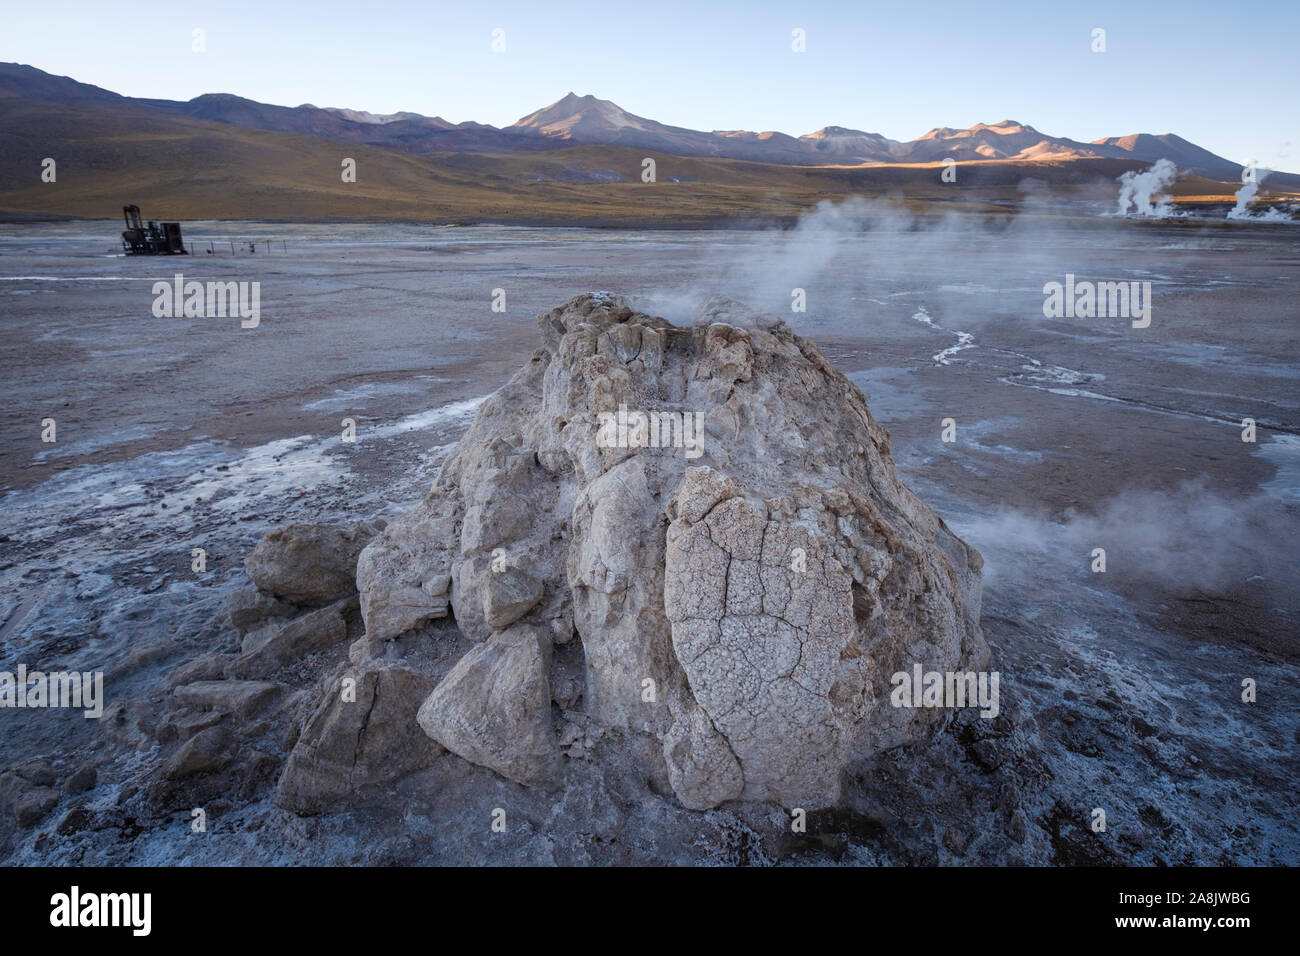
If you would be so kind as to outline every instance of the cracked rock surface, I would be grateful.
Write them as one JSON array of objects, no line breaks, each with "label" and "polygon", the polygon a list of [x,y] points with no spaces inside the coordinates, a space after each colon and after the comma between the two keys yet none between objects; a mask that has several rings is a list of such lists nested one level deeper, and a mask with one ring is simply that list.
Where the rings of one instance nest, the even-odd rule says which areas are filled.
[{"label": "cracked rock surface", "polygon": [[981,558],[895,477],[887,432],[874,422],[861,392],[784,323],[724,299],[710,299],[691,328],[639,313],[613,296],[591,293],[540,316],[542,346],[506,386],[490,397],[448,458],[422,505],[375,535],[356,563],[365,636],[361,657],[383,656],[386,643],[447,614],[474,645],[440,681],[411,720],[454,754],[522,783],[543,787],[556,778],[559,727],[580,718],[603,728],[652,739],[674,794],[689,809],[707,809],[735,799],[818,809],[838,804],[844,772],[888,749],[923,739],[952,714],[942,709],[891,707],[890,676],[919,664],[927,671],[986,670],[989,653],[979,627]]}]

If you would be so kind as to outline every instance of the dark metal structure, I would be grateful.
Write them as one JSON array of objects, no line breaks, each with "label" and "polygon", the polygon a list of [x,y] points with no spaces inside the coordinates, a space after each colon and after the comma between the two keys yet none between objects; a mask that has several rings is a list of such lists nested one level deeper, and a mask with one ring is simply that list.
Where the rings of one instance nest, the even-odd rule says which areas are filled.
[{"label": "dark metal structure", "polygon": [[147,225],[142,223],[139,206],[132,204],[123,207],[124,219],[127,227],[122,234],[124,252],[128,255],[163,255],[188,254],[183,244],[180,224],[176,222],[162,222],[148,221]]}]

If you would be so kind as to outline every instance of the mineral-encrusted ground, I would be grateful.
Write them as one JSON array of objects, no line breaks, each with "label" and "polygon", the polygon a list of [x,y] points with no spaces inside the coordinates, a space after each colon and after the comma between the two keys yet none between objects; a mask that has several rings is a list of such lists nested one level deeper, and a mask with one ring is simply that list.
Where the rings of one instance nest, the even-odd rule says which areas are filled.
[{"label": "mineral-encrusted ground", "polygon": [[[342,619],[348,635],[275,674],[216,692],[202,685],[225,677],[189,674],[188,715],[172,710],[168,674],[209,654],[244,657],[243,641],[222,607],[231,591],[249,588],[242,561],[268,528],[291,522],[352,526],[409,512],[477,405],[472,399],[505,380],[503,356],[535,347],[532,325],[474,313],[474,275],[508,271],[525,245],[456,237],[444,254],[340,245],[347,262],[306,255],[279,264],[282,329],[298,335],[295,368],[259,369],[275,350],[249,354],[216,328],[142,320],[132,304],[149,282],[57,282],[58,275],[115,276],[132,264],[38,244],[11,257],[13,280],[7,350],[6,477],[0,569],[9,609],[0,637],[6,659],[106,670],[110,702],[144,701],[110,723],[47,712],[5,713],[2,848],[11,862],[688,861],[1296,863],[1296,695],[1294,578],[1287,443],[1266,430],[1252,447],[1222,423],[1245,413],[1294,424],[1300,404],[1286,321],[1288,250],[1266,240],[1153,230],[1102,246],[1060,235],[1038,245],[1043,272],[1155,279],[1158,315],[1143,336],[1099,324],[1029,321],[1042,299],[1011,315],[1025,276],[989,264],[1027,261],[983,240],[939,259],[924,236],[884,235],[841,246],[834,299],[790,321],[867,392],[874,417],[888,425],[899,474],[986,558],[982,629],[1003,677],[1002,722],[959,716],[950,732],[882,754],[846,781],[844,809],[810,814],[809,837],[797,839],[775,805],[744,802],[689,812],[652,769],[663,753],[593,727],[570,726],[559,740],[573,773],[560,791],[525,788],[446,751],[393,786],[359,786],[353,807],[307,817],[274,805],[290,742],[272,732],[239,744],[226,789],[214,795],[183,776],[170,813],[152,802],[163,764],[194,739],[177,763],[218,765],[230,749],[207,706],[247,709],[249,729],[287,719],[319,729],[343,717],[317,710],[324,680],[337,680],[362,624],[349,598],[312,608],[270,603],[271,617]],[[661,291],[665,275],[715,274],[719,250],[751,251],[750,237],[672,235],[653,242],[605,235],[577,242],[527,241],[533,313],[584,285],[593,268],[612,287]],[[391,672],[444,675],[478,647],[442,618],[391,642]],[[315,761],[348,763],[361,783],[383,760],[356,745],[361,725],[342,724]],[[60,446],[32,445],[31,407],[62,407]],[[1161,525],[1164,560],[1115,561]],[[1095,533],[1112,540],[1110,573],[1091,575],[1085,559]],[[357,697],[382,714],[387,684],[360,672]],[[360,408],[361,444],[339,445],[337,419]],[[1136,487],[1167,503],[1153,523],[1148,500],[1111,512]],[[959,341],[950,328],[974,331],[974,343],[943,364],[931,358]],[[209,832],[192,833],[190,797],[204,798]],[[938,420],[957,415],[957,444],[938,443]],[[209,573],[190,572],[190,547],[208,546]],[[356,324],[378,299],[396,322]],[[405,290],[433,288],[403,324]],[[1257,704],[1240,702],[1242,676],[1259,680]],[[1087,830],[1092,808],[1108,811],[1106,836]],[[425,700],[430,688],[398,681],[396,695]],[[490,830],[495,808],[507,809],[507,833]],[[264,642],[266,659],[293,642]],[[913,318],[922,305],[939,329]],[[430,322],[443,345],[429,349]]]}]

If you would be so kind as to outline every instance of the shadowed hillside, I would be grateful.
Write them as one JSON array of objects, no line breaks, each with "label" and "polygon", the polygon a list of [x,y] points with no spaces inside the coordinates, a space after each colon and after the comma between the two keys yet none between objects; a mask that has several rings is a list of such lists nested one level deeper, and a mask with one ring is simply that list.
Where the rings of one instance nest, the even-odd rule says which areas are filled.
[{"label": "shadowed hillside", "polygon": [[[168,113],[109,95],[105,98],[55,102],[0,96],[0,123],[7,132],[0,144],[0,213],[12,217],[116,218],[124,202],[140,202],[149,217],[183,219],[386,219],[552,223],[659,224],[784,219],[819,201],[857,195],[898,198],[921,210],[932,202],[976,213],[999,213],[1027,182],[1046,198],[1103,201],[1113,198],[1115,177],[1144,163],[1111,159],[992,160],[961,163],[956,183],[941,183],[941,163],[814,167],[666,155],[629,147],[593,145],[507,155],[448,153],[424,156],[308,135],[252,129]],[[1224,200],[1235,186],[1187,176],[1174,193]],[[345,156],[357,161],[357,182],[344,184],[339,173]],[[41,182],[41,161],[47,156],[57,160],[57,181]],[[657,182],[640,181],[645,156],[656,159]]]}]

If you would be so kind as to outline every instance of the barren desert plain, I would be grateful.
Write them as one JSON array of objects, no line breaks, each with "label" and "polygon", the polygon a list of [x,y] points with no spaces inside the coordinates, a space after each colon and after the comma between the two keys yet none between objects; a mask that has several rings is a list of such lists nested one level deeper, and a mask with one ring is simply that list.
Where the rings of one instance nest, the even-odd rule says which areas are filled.
[{"label": "barren desert plain", "polygon": [[[33,819],[0,821],[0,857],[9,863],[690,862],[1297,864],[1300,833],[1294,782],[1300,772],[1300,325],[1300,234],[1294,225],[1039,215],[1031,206],[995,220],[959,215],[915,219],[903,208],[855,201],[808,211],[793,228],[648,230],[314,223],[186,222],[187,258],[123,258],[114,221],[0,224],[0,363],[5,383],[0,452],[0,585],[10,611],[0,627],[2,657],[105,674],[105,720],[84,720],[80,712],[10,711],[0,762],[51,793]],[[636,747],[609,735],[587,742],[599,761],[574,751],[559,789],[528,789],[449,754],[332,814],[294,815],[272,801],[283,753],[267,743],[236,786],[205,794],[159,770],[177,741],[152,725],[182,663],[241,646],[222,609],[246,579],[242,560],[267,530],[285,523],[390,520],[418,504],[481,403],[541,347],[538,315],[592,290],[612,292],[640,311],[688,325],[709,295],[730,296],[783,320],[862,390],[875,420],[888,430],[898,476],[984,558],[981,624],[1002,681],[1004,724],[997,731],[970,723],[881,757],[850,784],[844,807],[817,815],[807,837],[791,837],[774,805],[742,802],[702,813],[687,810],[643,771]],[[1044,286],[1067,279],[1149,283],[1150,319],[1045,317]],[[155,316],[154,283],[187,280],[260,282],[260,319]],[[424,626],[440,648],[426,664],[444,673],[469,644],[449,617]],[[313,687],[326,665],[308,662],[275,678],[296,693]],[[513,809],[512,838],[499,840],[481,822],[503,802]],[[189,808],[202,804],[212,825],[206,839],[192,838]],[[1088,829],[1091,808],[1108,807],[1109,839]],[[89,767],[96,783],[86,791],[57,785]],[[57,421],[57,442],[41,441],[46,418]],[[192,549],[205,549],[206,571],[193,572]],[[793,289],[804,290],[805,311],[791,311]],[[1242,703],[1247,678],[1259,697]]]}]

